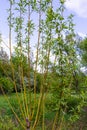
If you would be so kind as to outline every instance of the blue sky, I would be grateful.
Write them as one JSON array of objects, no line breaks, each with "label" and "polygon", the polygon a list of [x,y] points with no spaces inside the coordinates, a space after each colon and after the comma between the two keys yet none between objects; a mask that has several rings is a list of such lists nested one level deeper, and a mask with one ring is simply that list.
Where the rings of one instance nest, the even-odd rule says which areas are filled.
[{"label": "blue sky", "polygon": [[[75,29],[76,31],[76,32],[84,34],[87,34],[87,0],[67,0],[65,4],[67,11],[67,13],[73,13],[75,15],[74,18],[74,22],[76,25]],[[6,9],[7,9],[9,5],[8,0],[0,0],[0,31],[3,35],[7,35],[8,34],[8,30],[6,18],[7,18],[7,13]]]},{"label": "blue sky", "polygon": [[6,21],[7,17],[7,13],[6,9],[8,8],[9,4],[7,1],[9,0],[0,0],[0,31],[3,35],[7,35],[8,33],[7,20]]},{"label": "blue sky", "polygon": [[[76,32],[83,36],[86,34],[87,34],[87,0],[67,0],[65,4],[66,8],[66,13],[68,14],[73,13],[75,15],[74,18],[74,23],[76,24],[75,28],[75,32]],[[7,15],[8,17],[6,9],[9,7],[9,3],[8,0],[0,0],[0,33],[2,33],[3,37],[8,38],[8,32],[7,19]],[[57,0],[54,1],[57,2],[55,1],[59,2]]]},{"label": "blue sky", "polygon": [[87,34],[87,0],[67,0],[65,4],[66,8],[67,8],[68,12],[72,13],[76,16],[74,16],[74,21],[76,25],[75,29],[76,31],[77,32],[81,34]]}]

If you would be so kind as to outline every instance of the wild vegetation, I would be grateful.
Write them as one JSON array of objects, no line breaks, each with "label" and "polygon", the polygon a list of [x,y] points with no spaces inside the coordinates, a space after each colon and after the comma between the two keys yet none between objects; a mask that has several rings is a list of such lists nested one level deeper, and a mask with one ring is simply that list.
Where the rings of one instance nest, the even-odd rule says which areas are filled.
[{"label": "wild vegetation", "polygon": [[[86,56],[87,44],[87,38],[82,39],[75,33],[74,28],[73,15],[71,14],[66,17],[64,15],[66,10],[64,5],[65,1],[63,0],[59,0],[56,7],[55,4],[55,0],[19,0],[21,1],[13,0],[8,0],[9,4],[8,15],[9,39],[9,53],[8,55],[1,46],[0,54],[0,107],[0,129],[5,130],[48,130],[77,130],[81,129],[85,130],[87,128],[83,127],[81,123],[78,123],[83,113],[83,110],[86,110],[87,104],[87,100],[86,96],[87,92],[87,77],[86,72],[87,60]],[[13,45],[12,41],[15,41],[14,53],[12,50]],[[4,40],[0,35],[0,46]],[[80,69],[85,66],[85,73]]]}]

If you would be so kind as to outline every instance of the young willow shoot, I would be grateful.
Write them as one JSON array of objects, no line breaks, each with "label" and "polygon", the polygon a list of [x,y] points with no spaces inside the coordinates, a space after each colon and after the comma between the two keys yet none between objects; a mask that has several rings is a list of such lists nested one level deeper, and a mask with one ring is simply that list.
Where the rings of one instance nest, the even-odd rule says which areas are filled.
[{"label": "young willow shoot", "polygon": [[[73,19],[73,15],[71,15],[66,18],[64,16],[65,11],[64,0],[13,0],[8,0],[10,6],[8,10],[9,16],[8,15],[9,36],[9,40],[10,62],[11,74],[10,79],[13,83],[14,91],[16,94],[18,104],[18,108],[20,109],[19,114],[17,114],[15,109],[10,102],[8,97],[2,89],[3,93],[5,96],[17,120],[21,126],[21,129],[30,130],[35,130],[39,129],[44,130],[49,129],[56,130],[60,130],[64,127],[65,117],[68,111],[68,101],[74,91],[75,92],[77,91],[73,88],[74,76],[73,76],[77,68],[77,60],[75,46],[75,37]],[[52,115],[52,119],[50,119],[51,124],[51,128],[48,128],[47,124],[46,119],[47,114]],[[12,51],[12,47],[13,45],[12,41],[15,42],[14,54]],[[57,2],[55,6],[55,1]],[[4,73],[6,73],[5,71],[4,69]],[[32,55],[33,52],[33,57]]]}]

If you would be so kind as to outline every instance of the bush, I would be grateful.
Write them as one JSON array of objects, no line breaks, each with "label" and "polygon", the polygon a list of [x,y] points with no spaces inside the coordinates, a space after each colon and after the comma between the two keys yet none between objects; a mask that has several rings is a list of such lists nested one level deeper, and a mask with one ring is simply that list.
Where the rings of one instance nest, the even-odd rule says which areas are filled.
[{"label": "bush", "polygon": [[1,79],[0,77],[0,93],[3,93],[3,91],[6,93],[11,93],[13,90],[14,86],[12,81],[10,81],[12,80],[6,77],[2,77]]}]

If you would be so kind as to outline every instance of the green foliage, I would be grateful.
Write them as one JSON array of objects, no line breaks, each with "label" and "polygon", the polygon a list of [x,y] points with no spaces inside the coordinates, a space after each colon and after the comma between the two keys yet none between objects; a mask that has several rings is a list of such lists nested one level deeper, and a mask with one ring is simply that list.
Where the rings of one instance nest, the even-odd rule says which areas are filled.
[{"label": "green foliage", "polygon": [[[5,130],[22,130],[22,129],[18,122],[11,109],[8,102],[9,99],[10,102],[13,106],[14,110],[18,113],[17,114],[21,113],[19,112],[20,110],[18,108],[18,104],[16,95],[10,95],[7,97],[1,95],[0,98],[0,129]],[[14,104],[13,102],[14,99]],[[8,98],[8,100],[6,99]]]},{"label": "green foliage", "polygon": [[2,77],[1,79],[0,77],[0,90],[2,94],[3,92],[3,91],[7,93],[9,93],[13,92],[14,85],[11,79],[6,77]]},{"label": "green foliage", "polygon": [[67,99],[67,107],[66,118],[67,116],[69,121],[70,120],[72,122],[74,122],[80,118],[81,110],[84,105],[84,99],[80,97],[82,96],[80,95],[71,95],[71,97],[69,97],[68,101]]},{"label": "green foliage", "polygon": [[7,62],[0,61],[0,75],[1,77],[6,76],[4,77],[8,76],[8,78],[11,74],[11,69],[9,63]]},{"label": "green foliage", "polygon": [[87,66],[87,38],[86,37],[80,42],[79,47],[81,51],[81,54],[82,62],[81,62],[83,66]]},{"label": "green foliage", "polygon": [[[10,54],[10,60],[4,61],[3,60],[3,56],[0,63],[0,85],[3,90],[7,93],[14,92],[13,86],[15,86],[16,90],[17,97],[8,98],[13,109],[22,122],[23,116],[25,121],[28,116],[31,123],[31,128],[35,128],[38,127],[38,121],[39,123],[40,127],[42,123],[42,129],[46,128],[45,127],[45,121],[46,119],[50,121],[58,128],[64,120],[64,119],[68,121],[73,122],[77,120],[82,107],[84,106],[85,97],[85,93],[83,88],[85,80],[85,84],[86,86],[85,76],[83,79],[82,76],[83,76],[79,70],[78,66],[76,48],[76,39],[74,31],[73,15],[72,14],[67,18],[64,16],[65,10],[64,4],[65,0],[59,0],[58,8],[53,5],[54,1],[48,0],[39,0],[41,1],[32,0],[28,1],[24,0],[16,1],[9,0],[10,4],[10,8],[8,12],[9,13],[8,20],[9,30],[9,34],[10,52],[11,50],[11,44],[12,34],[16,33],[15,34],[16,46],[14,51],[14,55]],[[35,41],[37,44],[35,43],[36,48],[36,52],[34,55],[36,58],[31,57],[32,38],[33,33],[35,33]],[[7,106],[7,114],[13,116],[11,109]],[[34,21],[33,15],[37,14],[38,18],[38,22]],[[49,92],[49,95],[45,101],[45,97]],[[58,113],[56,119],[55,118],[55,113]],[[40,72],[38,71],[38,67],[42,71]],[[22,94],[17,94],[19,90]],[[86,50],[86,46],[83,47],[85,51]],[[86,44],[87,39],[83,42]],[[85,60],[86,58],[86,53],[82,53],[85,54]],[[3,50],[0,51],[4,54]],[[4,60],[6,56],[4,55]],[[37,92],[39,93],[37,97]],[[55,120],[55,123],[52,121]],[[23,109],[23,114],[22,112]]]},{"label": "green foliage", "polygon": [[22,128],[16,124],[14,124],[15,120],[13,122],[11,118],[8,117],[10,116],[5,116],[4,114],[4,117],[1,117],[0,115],[0,129],[5,130],[22,130]]}]

